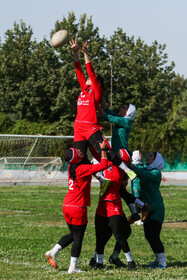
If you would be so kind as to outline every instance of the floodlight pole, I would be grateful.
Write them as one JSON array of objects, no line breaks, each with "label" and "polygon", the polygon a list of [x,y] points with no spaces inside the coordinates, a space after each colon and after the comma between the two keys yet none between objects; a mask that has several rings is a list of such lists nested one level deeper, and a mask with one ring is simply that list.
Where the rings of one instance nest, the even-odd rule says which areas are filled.
[{"label": "floodlight pole", "polygon": [[[112,111],[112,102],[113,100],[112,101],[113,95],[113,77],[112,79],[113,74],[113,70],[112,61],[111,62],[111,73],[110,88],[110,108]],[[112,123],[110,123],[110,134],[112,137]]]}]

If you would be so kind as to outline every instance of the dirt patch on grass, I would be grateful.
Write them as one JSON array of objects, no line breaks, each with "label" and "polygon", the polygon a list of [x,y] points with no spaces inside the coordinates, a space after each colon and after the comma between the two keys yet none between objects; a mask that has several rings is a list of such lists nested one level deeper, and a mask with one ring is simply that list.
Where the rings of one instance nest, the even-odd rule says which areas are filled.
[{"label": "dirt patch on grass", "polygon": [[187,222],[164,222],[163,225],[163,227],[172,228],[183,228],[187,229]]}]

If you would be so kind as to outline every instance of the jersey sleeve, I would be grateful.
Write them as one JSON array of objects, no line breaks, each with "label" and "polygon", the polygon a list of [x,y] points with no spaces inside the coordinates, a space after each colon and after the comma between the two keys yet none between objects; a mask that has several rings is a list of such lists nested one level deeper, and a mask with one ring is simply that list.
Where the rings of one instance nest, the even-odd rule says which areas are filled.
[{"label": "jersey sleeve", "polygon": [[144,168],[139,168],[133,165],[133,171],[137,174],[139,178],[144,177],[150,180],[150,181],[154,181],[159,182],[161,181],[161,173],[158,169],[148,170]]},{"label": "jersey sleeve", "polygon": [[92,175],[107,168],[108,166],[108,160],[106,159],[101,159],[101,162],[98,164],[82,164],[77,168],[76,173],[79,177],[80,178],[86,177],[90,175]]},{"label": "jersey sleeve", "polygon": [[124,117],[121,117],[112,115],[105,113],[104,112],[103,118],[108,121],[115,124],[116,125],[120,126],[118,127],[129,128],[129,124],[132,123],[132,120],[128,119]]},{"label": "jersey sleeve", "polygon": [[78,80],[80,85],[82,89],[84,88],[86,83],[86,79],[82,70],[82,68],[80,62],[80,61],[76,62],[75,63],[75,68]]},{"label": "jersey sleeve", "polygon": [[137,177],[132,181],[131,182],[131,186],[132,192],[130,192],[134,195],[136,196],[134,197],[139,197],[141,196],[141,192],[140,179],[141,178]]},{"label": "jersey sleeve", "polygon": [[95,93],[95,100],[96,102],[100,102],[102,98],[103,94],[103,89],[95,73],[91,62],[87,62],[89,63],[86,63],[87,72],[89,77],[91,80]]},{"label": "jersey sleeve", "polygon": [[105,110],[106,113],[113,116],[117,116],[117,114],[113,111],[107,107]]}]

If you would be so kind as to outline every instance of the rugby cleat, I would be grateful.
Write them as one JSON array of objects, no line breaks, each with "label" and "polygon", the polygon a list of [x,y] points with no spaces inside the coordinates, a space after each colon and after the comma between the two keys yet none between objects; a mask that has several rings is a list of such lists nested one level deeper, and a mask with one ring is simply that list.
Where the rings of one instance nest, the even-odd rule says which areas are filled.
[{"label": "rugby cleat", "polygon": [[156,266],[160,263],[159,262],[155,260],[155,261],[148,263],[147,266]]},{"label": "rugby cleat", "polygon": [[79,273],[84,272],[78,268],[80,267],[75,266],[77,267],[70,266],[68,270],[68,274]]},{"label": "rugby cleat", "polygon": [[156,268],[166,269],[167,267],[167,265],[166,265],[156,264],[158,265],[150,266],[148,267],[151,269],[158,269]]},{"label": "rugby cleat", "polygon": [[134,224],[139,225],[137,226],[142,225],[143,225],[143,222],[140,220],[142,219],[139,220],[134,222]]},{"label": "rugby cleat", "polygon": [[92,269],[96,269],[101,270],[99,269],[104,269],[105,267],[102,262],[102,264],[96,262],[96,263],[92,268]]},{"label": "rugby cleat", "polygon": [[136,267],[136,263],[133,261],[129,262],[128,263],[128,270],[134,270]]},{"label": "rugby cleat", "polygon": [[55,268],[56,270],[58,267],[56,262],[55,255],[54,257],[51,253],[51,251],[47,251],[49,252],[46,252],[45,256],[48,260],[49,264]]},{"label": "rugby cleat", "polygon": [[112,254],[109,259],[109,263],[112,264],[116,265],[118,267],[127,267],[127,265],[122,262],[119,258],[114,259],[112,256]]},{"label": "rugby cleat", "polygon": [[141,219],[140,215],[137,213],[133,214],[128,218],[129,225],[130,225],[137,221]]},{"label": "rugby cleat", "polygon": [[94,266],[96,263],[96,261],[94,257],[90,260],[89,264],[91,267],[95,267]]}]

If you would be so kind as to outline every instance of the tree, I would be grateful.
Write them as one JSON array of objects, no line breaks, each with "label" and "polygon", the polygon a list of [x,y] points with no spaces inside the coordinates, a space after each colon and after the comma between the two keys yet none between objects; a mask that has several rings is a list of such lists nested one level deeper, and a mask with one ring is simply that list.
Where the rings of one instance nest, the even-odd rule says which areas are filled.
[{"label": "tree", "polygon": [[33,33],[30,27],[27,28],[25,24],[21,21],[20,28],[18,24],[14,23],[14,30],[8,30],[5,34],[6,39],[4,44],[2,45],[0,53],[0,99],[4,107],[0,109],[9,114],[10,111],[14,113],[20,114],[19,106],[20,94],[19,89],[22,83],[26,80],[27,76],[27,66],[33,45],[33,42],[31,42],[31,37]]},{"label": "tree", "polygon": [[[128,101],[134,103],[138,109],[138,119],[142,124],[149,121],[164,122],[167,117],[167,110],[171,107],[174,94],[171,88],[171,82],[175,75],[173,70],[174,66],[173,62],[171,66],[164,66],[167,61],[167,54],[164,53],[165,45],[160,45],[155,41],[150,47],[139,38],[136,42],[133,37],[129,38],[120,28],[111,38],[107,46],[107,50],[111,58],[111,62],[113,66],[113,104],[114,108]],[[158,112],[159,114],[159,120],[158,117]]]},{"label": "tree", "polygon": [[[103,76],[105,84],[104,89],[104,95],[109,105],[111,88],[110,83],[112,77],[113,91],[113,109],[117,110],[126,102],[131,102],[137,106],[137,114],[132,131],[129,144],[131,150],[140,148],[144,151],[159,150],[171,160],[178,154],[185,160],[186,148],[186,103],[187,81],[184,77],[176,76],[173,62],[168,66],[167,55],[165,51],[165,45],[161,45],[156,41],[149,46],[139,38],[135,41],[134,37],[129,37],[119,27],[110,38],[100,37],[98,27],[95,27],[92,21],[92,17],[88,18],[86,14],[82,15],[77,22],[74,12],[70,12],[67,19],[64,16],[62,21],[57,20],[51,34],[61,29],[67,29],[70,34],[70,39],[77,37],[80,44],[87,40],[89,44],[89,54],[94,67],[95,71]],[[16,131],[20,131],[31,122],[31,127],[41,127],[33,124],[33,122],[45,124],[45,131],[50,134],[73,134],[73,125],[76,113],[76,103],[80,89],[75,72],[72,50],[66,45],[61,48],[54,49],[46,39],[39,43],[32,39],[33,33],[31,27],[27,27],[21,20],[20,25],[15,22],[13,30],[8,30],[5,34],[6,39],[4,44],[0,44],[0,112],[4,113],[2,127],[7,127],[7,117],[11,116],[11,120],[17,120],[15,124]],[[105,136],[109,131],[109,127],[101,120],[105,130]],[[86,74],[83,56],[80,52],[81,63]],[[27,131],[32,131],[27,126]],[[111,76],[111,66],[113,70]]]},{"label": "tree", "polygon": [[52,48],[46,40],[38,44],[35,40],[31,42],[31,38],[33,34],[31,27],[26,27],[25,23],[21,21],[20,25],[14,23],[14,29],[6,31],[6,39],[0,50],[0,100],[3,105],[0,110],[5,113],[10,113],[15,115],[15,119],[27,119],[31,121],[46,120],[53,120],[53,115],[50,107],[53,105],[56,95],[57,97],[58,86],[60,86],[59,75],[59,71],[60,63]]}]

